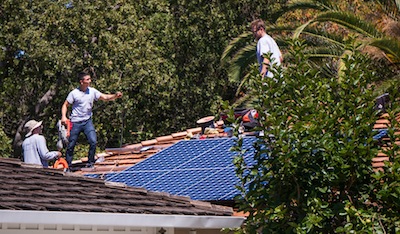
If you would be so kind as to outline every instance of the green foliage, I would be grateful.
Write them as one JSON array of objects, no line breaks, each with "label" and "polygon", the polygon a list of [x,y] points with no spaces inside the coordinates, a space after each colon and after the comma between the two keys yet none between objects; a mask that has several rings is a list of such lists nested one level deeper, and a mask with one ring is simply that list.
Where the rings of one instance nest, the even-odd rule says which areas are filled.
[{"label": "green foliage", "polygon": [[385,173],[375,173],[372,169],[371,159],[378,153],[379,145],[373,139],[373,125],[378,117],[374,109],[375,99],[373,82],[376,77],[367,58],[358,51],[357,47],[348,42],[346,48],[352,52],[343,58],[344,65],[340,83],[334,76],[325,76],[322,67],[317,69],[308,63],[303,51],[306,46],[298,41],[294,41],[290,52],[295,61],[283,71],[279,68],[273,73],[280,78],[262,80],[255,70],[250,78],[250,85],[256,98],[253,105],[259,113],[264,134],[256,144],[255,165],[247,165],[243,159],[239,139],[237,148],[238,156],[235,160],[238,175],[242,182],[238,186],[243,195],[238,198],[241,210],[249,213],[243,233],[394,233],[400,222],[397,212],[400,208],[398,196],[399,172],[397,150],[392,151],[394,163],[387,166]]},{"label": "green foliage", "polygon": [[[361,7],[362,3],[356,3],[350,4],[345,7],[340,7],[340,3],[334,3],[333,1],[319,0],[314,0],[312,1],[303,1],[308,4],[309,9],[314,9],[322,4],[327,4],[327,7],[319,8],[320,9],[311,20],[299,26],[294,32],[293,37],[297,38],[302,34],[304,30],[312,28],[322,28],[321,33],[322,37],[318,37],[324,41],[328,42],[328,45],[335,41],[328,35],[333,33],[341,35],[342,38],[352,34],[357,35],[357,40],[365,46],[367,45],[375,47],[383,51],[386,55],[386,59],[392,63],[399,63],[399,45],[398,38],[385,34],[383,29],[377,25],[377,21],[384,21],[389,14],[387,10],[382,10],[386,7],[389,7],[395,11],[394,1],[386,1],[388,2],[384,7],[381,3],[371,4],[364,2],[364,5],[367,5],[372,8],[377,8],[377,12],[369,12],[372,10],[365,7]],[[363,16],[371,14],[380,14],[378,19]],[[398,22],[398,16],[394,16],[393,20]],[[336,49],[343,52],[343,47],[336,48]],[[308,36],[318,36],[318,34],[314,35],[308,33]],[[302,37],[308,40],[313,38],[306,37]],[[358,11],[365,13],[363,14],[357,14]],[[294,4],[291,10],[296,9]],[[344,27],[341,30],[337,25]],[[329,37],[324,40],[327,35]],[[339,38],[339,43],[342,41]],[[298,1],[300,4],[302,1]],[[397,31],[397,37],[399,32]]]},{"label": "green foliage", "polygon": [[[378,3],[374,1],[357,1],[353,2],[343,1],[319,0],[296,0],[289,3],[281,8],[284,12],[278,20],[276,25],[268,25],[266,31],[276,38],[281,50],[285,52],[285,38],[300,38],[308,42],[308,48],[303,52],[314,62],[317,67],[330,62],[331,68],[340,67],[335,65],[338,59],[347,52],[342,40],[352,37],[362,44],[359,49],[365,52],[371,51],[371,47],[376,47],[375,51],[369,53],[372,58],[378,57],[382,60],[386,60],[393,65],[386,64],[381,72],[377,73],[381,80],[392,79],[398,74],[398,67],[400,50],[398,37],[400,37],[398,27],[394,23],[391,32],[398,35],[388,35],[380,24],[390,17],[393,21],[398,23],[399,18],[397,12],[397,8],[393,0],[382,1],[382,3]],[[228,68],[229,66],[228,74],[231,79],[239,83],[244,81],[250,65],[255,62],[255,56],[250,53],[252,45],[254,48],[256,44],[250,44],[251,36],[249,33],[243,33],[231,40],[221,57],[221,59]],[[285,63],[290,62],[292,58],[289,53],[284,53]],[[376,59],[371,62],[378,66],[383,62]],[[281,35],[282,41],[277,35]],[[382,54],[386,56],[378,56]]]},{"label": "green foliage", "polygon": [[55,125],[60,116],[60,109],[69,91],[77,86],[76,74],[85,68],[92,73],[94,87],[105,93],[123,91],[124,97],[115,102],[105,103],[96,103],[94,107],[94,120],[98,136],[99,148],[119,146],[126,143],[132,143],[160,135],[195,126],[195,121],[201,117],[211,114],[215,100],[232,99],[235,87],[226,77],[226,72],[219,62],[220,55],[230,38],[244,28],[254,15],[267,14],[267,9],[262,6],[262,1],[239,1],[221,2],[160,0],[140,1],[120,1],[108,0],[96,2],[90,1],[40,1],[4,0],[0,4],[2,26],[0,30],[0,54],[1,96],[0,109],[3,113],[4,131],[9,137],[14,137],[14,146],[18,147],[23,138],[21,132],[23,124],[30,119],[44,120],[44,133],[50,145],[55,144],[57,131]]},{"label": "green foliage", "polygon": [[12,154],[11,139],[4,133],[3,128],[0,124],[0,157],[6,157],[6,158],[11,156]]}]

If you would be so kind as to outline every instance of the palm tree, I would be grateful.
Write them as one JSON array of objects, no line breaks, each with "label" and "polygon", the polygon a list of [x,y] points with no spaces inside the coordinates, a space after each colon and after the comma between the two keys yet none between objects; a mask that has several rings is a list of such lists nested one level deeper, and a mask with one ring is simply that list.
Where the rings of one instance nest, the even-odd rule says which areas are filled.
[{"label": "palm tree", "polygon": [[[360,44],[359,48],[367,53],[375,50],[373,58],[384,59],[398,70],[400,62],[400,27],[399,14],[400,0],[381,0],[373,3],[374,9],[370,14],[374,14],[374,20],[368,20],[356,15],[353,11],[340,9],[339,2],[327,0],[298,0],[287,6],[286,10],[289,12],[299,9],[311,9],[317,12],[313,18],[306,22],[296,26],[280,26],[272,25],[265,29],[269,32],[280,32],[282,33],[293,32],[288,35],[294,38],[300,38],[307,41],[309,46],[306,50],[307,55],[311,63],[315,58],[320,61],[324,58],[335,59],[335,57],[339,62],[341,57],[347,53],[344,39],[350,35]],[[246,82],[242,77],[247,71],[249,65],[255,62],[255,58],[254,53],[255,43],[244,43],[245,40],[250,41],[251,33],[244,33],[233,40],[226,48],[222,56],[221,61],[229,63],[229,75],[232,80]],[[277,38],[278,44],[284,48],[286,38]],[[381,19],[383,19],[391,24],[383,24]],[[375,21],[381,22],[381,26],[377,23]],[[381,57],[375,56],[381,53]]]}]

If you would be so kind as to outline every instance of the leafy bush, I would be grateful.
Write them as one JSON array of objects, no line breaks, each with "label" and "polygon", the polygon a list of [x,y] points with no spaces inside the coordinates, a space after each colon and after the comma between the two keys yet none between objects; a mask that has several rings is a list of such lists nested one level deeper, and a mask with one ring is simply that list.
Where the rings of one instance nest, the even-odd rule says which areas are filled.
[{"label": "leafy bush", "polygon": [[[244,195],[237,198],[241,209],[249,214],[242,232],[247,233],[393,233],[399,228],[400,219],[396,211],[400,210],[399,199],[399,170],[398,163],[388,164],[385,172],[373,172],[371,161],[377,154],[379,146],[373,139],[373,126],[378,116],[374,108],[375,100],[373,83],[375,75],[367,58],[358,52],[356,46],[349,42],[348,51],[341,61],[342,66],[337,76],[326,76],[325,68],[315,69],[307,63],[307,58],[302,52],[304,46],[302,42],[294,41],[290,52],[294,59],[293,63],[283,70],[279,67],[274,74],[281,78],[261,80],[256,70],[252,76],[250,85],[256,98],[253,104],[259,113],[264,136],[260,136],[256,145],[255,164],[250,166],[242,160],[241,143],[239,139],[237,148],[238,154],[235,162],[241,183],[238,187]],[[393,152],[395,162],[399,159]],[[391,170],[398,171],[387,174]]]},{"label": "leafy bush", "polygon": [[12,154],[12,149],[11,144],[12,140],[5,134],[3,130],[3,126],[1,124],[0,127],[0,157],[3,157],[7,158],[11,156]]}]

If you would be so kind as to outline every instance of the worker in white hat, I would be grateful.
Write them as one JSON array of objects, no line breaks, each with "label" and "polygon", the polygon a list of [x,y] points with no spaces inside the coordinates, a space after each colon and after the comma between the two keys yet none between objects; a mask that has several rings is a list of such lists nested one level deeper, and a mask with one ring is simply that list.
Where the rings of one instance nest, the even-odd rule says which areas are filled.
[{"label": "worker in white hat", "polygon": [[22,146],[23,152],[24,162],[27,163],[40,165],[44,167],[48,167],[48,161],[53,159],[57,159],[61,157],[62,153],[58,151],[49,151],[46,144],[46,141],[43,135],[41,135],[42,131],[42,121],[39,122],[35,120],[29,120],[24,126],[25,130],[27,131],[26,138],[23,142]]}]

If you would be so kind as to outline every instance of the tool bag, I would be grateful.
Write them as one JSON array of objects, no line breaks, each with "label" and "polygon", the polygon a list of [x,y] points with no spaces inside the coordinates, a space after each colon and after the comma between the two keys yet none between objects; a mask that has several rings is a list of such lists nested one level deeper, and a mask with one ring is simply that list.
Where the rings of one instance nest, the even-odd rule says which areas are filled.
[{"label": "tool bag", "polygon": [[[246,130],[250,130],[260,125],[258,118],[259,116],[258,112],[254,109],[242,108],[238,108],[234,110],[234,118],[236,119],[241,118],[241,120],[240,125],[244,127]],[[228,116],[225,114],[221,114],[221,118],[224,122],[226,125],[230,124],[228,120],[227,121]]]}]

